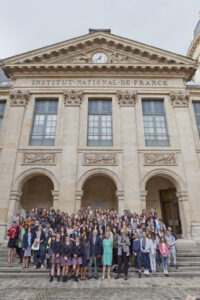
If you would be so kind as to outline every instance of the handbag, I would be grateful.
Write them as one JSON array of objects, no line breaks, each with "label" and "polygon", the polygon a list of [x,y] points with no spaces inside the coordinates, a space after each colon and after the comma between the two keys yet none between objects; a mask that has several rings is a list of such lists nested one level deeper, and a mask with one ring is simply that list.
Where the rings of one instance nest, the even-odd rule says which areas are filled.
[{"label": "handbag", "polygon": [[38,251],[40,246],[40,244],[36,242],[34,242],[31,247],[31,250]]}]

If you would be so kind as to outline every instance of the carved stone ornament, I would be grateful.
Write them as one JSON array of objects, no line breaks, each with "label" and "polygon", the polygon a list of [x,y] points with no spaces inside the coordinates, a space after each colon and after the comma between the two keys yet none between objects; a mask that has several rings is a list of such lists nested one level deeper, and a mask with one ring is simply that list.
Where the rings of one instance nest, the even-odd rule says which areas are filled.
[{"label": "carved stone ornament", "polygon": [[34,153],[24,153],[23,162],[23,164],[32,165],[55,165],[56,163],[56,153],[42,153],[36,152]]},{"label": "carved stone ornament", "polygon": [[80,106],[81,102],[82,102],[83,92],[81,91],[77,91],[73,90],[69,91],[68,90],[64,90],[63,92],[64,96],[64,102],[65,106]]},{"label": "carved stone ornament", "polygon": [[176,158],[174,153],[145,153],[144,156],[144,164],[147,165],[176,165]]},{"label": "carved stone ornament", "polygon": [[83,164],[84,165],[88,165],[86,166],[93,165],[112,165],[117,165],[117,163],[116,154],[114,153],[84,153]]},{"label": "carved stone ornament", "polygon": [[121,106],[135,106],[135,105],[137,101],[137,92],[120,91],[119,92],[118,90],[116,95],[118,100],[118,104]]},{"label": "carved stone ornament", "polygon": [[30,99],[31,94],[30,93],[29,91],[23,91],[20,90],[16,91],[11,91],[9,95],[10,99],[10,106],[26,106],[28,103]]},{"label": "carved stone ornament", "polygon": [[190,98],[190,93],[186,91],[183,92],[181,91],[177,92],[172,92],[170,93],[171,103],[173,107],[188,107]]}]

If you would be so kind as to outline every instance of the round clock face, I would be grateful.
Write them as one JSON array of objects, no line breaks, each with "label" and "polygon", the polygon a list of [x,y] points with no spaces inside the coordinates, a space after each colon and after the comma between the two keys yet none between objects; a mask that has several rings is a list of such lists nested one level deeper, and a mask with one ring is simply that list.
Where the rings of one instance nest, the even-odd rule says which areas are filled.
[{"label": "round clock face", "polygon": [[95,53],[92,57],[92,61],[95,63],[106,63],[108,59],[107,55],[104,53],[102,53],[98,52],[100,53]]}]

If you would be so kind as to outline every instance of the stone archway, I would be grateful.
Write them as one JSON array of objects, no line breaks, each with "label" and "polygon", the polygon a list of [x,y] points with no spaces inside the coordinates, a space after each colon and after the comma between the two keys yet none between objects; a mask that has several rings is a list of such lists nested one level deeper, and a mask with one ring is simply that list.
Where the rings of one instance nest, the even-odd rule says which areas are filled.
[{"label": "stone archway", "polygon": [[148,210],[152,207],[156,209],[159,217],[165,218],[166,225],[171,225],[175,231],[177,227],[177,233],[182,233],[183,238],[189,238],[191,229],[190,228],[190,212],[189,207],[188,196],[185,183],[176,173],[170,170],[164,169],[154,169],[146,174],[141,182],[141,197],[142,207]]},{"label": "stone archway", "polygon": [[112,208],[117,209],[118,207],[117,203],[116,190],[116,186],[112,180],[109,177],[101,175],[96,175],[87,179],[83,186],[83,195],[82,199],[81,204],[85,209],[89,205],[91,205],[93,209],[96,208],[106,209],[110,209]]},{"label": "stone archway", "polygon": [[[124,191],[122,182],[118,176],[117,174],[116,174],[112,171],[106,168],[95,168],[85,172],[79,179],[77,183],[75,199],[76,199],[75,204],[75,211],[77,211],[80,207],[87,193],[92,193],[92,192],[88,190],[89,183],[93,183],[91,184],[94,185],[96,180],[96,185],[101,186],[103,186],[107,182],[109,186],[109,188],[107,191],[107,196],[112,197],[113,201],[111,202],[110,203],[109,207],[111,208],[111,203],[113,203],[115,208],[117,208],[119,213],[121,213],[124,209]],[[98,203],[99,200],[100,202],[100,196],[96,198]],[[86,189],[87,191],[85,195],[85,193]]]},{"label": "stone archway", "polygon": [[[44,168],[30,168],[17,176],[13,184],[10,194],[10,198],[8,212],[8,225],[12,224],[11,223],[12,218],[16,211],[20,208],[20,202],[22,197],[23,199],[23,192],[24,192],[23,188],[29,180],[35,180],[34,178],[40,177],[41,178],[45,178],[46,183],[47,187],[49,184],[49,195],[51,199],[50,200],[48,205],[48,207],[51,202],[51,205],[56,206],[55,204],[58,199],[59,191],[58,193],[59,188],[59,184],[57,179],[55,175],[50,171]],[[26,192],[27,194],[27,190],[26,188]],[[24,203],[24,198],[23,201]]]}]

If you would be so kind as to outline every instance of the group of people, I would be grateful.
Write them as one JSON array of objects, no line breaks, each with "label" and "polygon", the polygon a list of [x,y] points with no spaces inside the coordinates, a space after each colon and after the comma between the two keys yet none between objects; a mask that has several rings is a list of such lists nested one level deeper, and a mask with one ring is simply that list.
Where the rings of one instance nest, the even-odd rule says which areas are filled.
[{"label": "group of people", "polygon": [[144,268],[144,275],[149,276],[149,269],[154,274],[161,263],[164,274],[168,276],[168,267],[172,260],[173,264],[177,269],[176,260],[176,236],[171,227],[166,228],[166,226],[153,209],[147,214],[145,208],[140,215],[136,213],[131,214],[130,210],[124,210],[123,216],[119,216],[117,210],[111,209],[98,209],[92,210],[90,204],[85,211],[82,206],[77,213],[69,215],[52,207],[48,210],[44,209],[40,212],[37,208],[33,208],[30,212],[26,212],[26,216],[21,217],[20,210],[13,218],[13,225],[8,231],[9,240],[8,243],[8,263],[12,263],[13,259],[14,251],[16,251],[24,268],[28,268],[31,261],[33,260],[34,268],[44,268],[44,265],[50,269],[50,281],[52,282],[56,274],[58,283],[61,279],[64,282],[68,281],[70,269],[74,274],[74,281],[78,282],[79,274],[81,280],[86,280],[86,273],[88,268],[88,279],[94,278],[98,280],[98,268],[103,268],[103,272],[102,279],[105,279],[107,267],[107,278],[111,279],[111,266],[116,274],[114,279],[118,279],[121,273],[124,273],[124,279],[127,280],[128,270],[130,264],[135,264],[140,279],[142,274],[142,265]]}]

